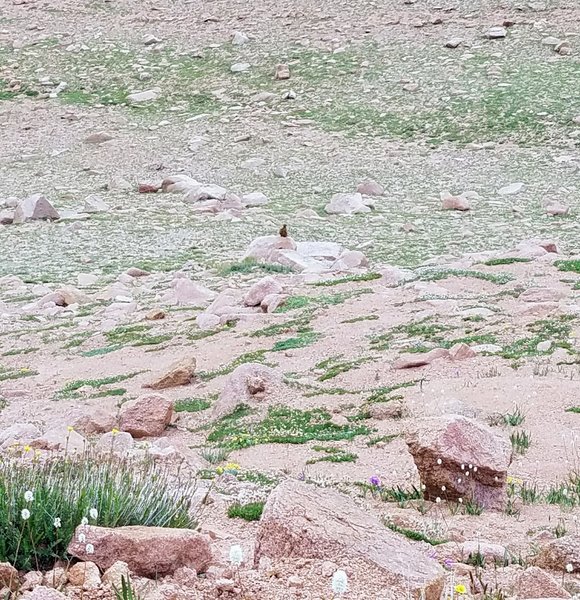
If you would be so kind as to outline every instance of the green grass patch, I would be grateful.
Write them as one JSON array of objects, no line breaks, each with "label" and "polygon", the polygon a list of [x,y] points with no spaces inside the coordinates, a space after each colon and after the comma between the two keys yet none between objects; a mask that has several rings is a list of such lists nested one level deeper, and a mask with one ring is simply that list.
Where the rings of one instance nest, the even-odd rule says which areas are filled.
[{"label": "green grass patch", "polygon": [[561,260],[554,263],[560,271],[569,272],[580,273],[580,260]]},{"label": "green grass patch", "polygon": [[572,406],[574,407],[567,408],[566,411],[567,412],[578,414],[580,414],[580,406]]},{"label": "green grass patch", "polygon": [[527,263],[532,261],[532,259],[526,258],[511,257],[511,258],[508,257],[504,258],[493,258],[486,261],[481,264],[488,266],[495,266],[508,265],[520,263]]},{"label": "green grass patch", "polygon": [[385,522],[386,526],[391,530],[395,532],[403,535],[409,539],[415,541],[425,542],[433,546],[441,545],[448,542],[448,540],[444,540],[434,539],[418,531],[398,526],[391,522]]},{"label": "green grass patch", "polygon": [[364,294],[373,293],[372,289],[365,288],[361,289],[353,290],[327,295],[311,296],[292,296],[287,299],[283,306],[280,307],[274,312],[279,313],[284,313],[311,305],[325,307],[342,304],[348,300]]},{"label": "green grass patch", "polygon": [[353,318],[341,321],[342,324],[350,324],[365,321],[371,321],[378,320],[380,316],[376,315],[364,315],[357,317],[353,317]]},{"label": "green grass patch", "polygon": [[252,502],[251,503],[243,504],[236,503],[229,506],[227,513],[229,518],[240,518],[247,521],[258,521],[261,517],[265,502]]},{"label": "green grass patch", "polygon": [[321,462],[343,463],[344,462],[356,462],[358,455],[340,449],[336,447],[313,446],[313,450],[323,454],[320,456],[306,460],[306,464],[313,464]]},{"label": "green grass patch", "polygon": [[306,329],[300,333],[297,337],[289,338],[275,343],[272,349],[273,352],[283,351],[301,348],[308,346],[316,342],[322,335],[309,329]]},{"label": "green grass patch", "polygon": [[32,347],[30,348],[25,348],[15,349],[4,352],[3,352],[1,356],[10,356],[23,355],[33,353],[41,349],[36,347]]},{"label": "green grass patch", "polygon": [[332,279],[317,282],[312,285],[319,287],[328,287],[351,283],[371,281],[379,279],[383,276],[379,273],[370,273],[353,275]]},{"label": "green grass patch", "polygon": [[138,371],[132,373],[113,376],[91,380],[76,380],[68,383],[60,390],[56,394],[56,399],[66,399],[78,397],[78,390],[84,387],[90,387],[96,389],[98,389],[106,385],[110,385],[124,381],[125,381],[145,372],[146,371]]},{"label": "green grass patch", "polygon": [[392,434],[390,435],[372,436],[367,440],[366,445],[369,447],[375,446],[379,443],[389,443],[395,439],[401,436],[398,434]]},{"label": "green grass patch", "polygon": [[0,366],[0,382],[10,380],[14,380],[28,377],[38,375],[38,372],[29,368],[25,368],[13,369],[5,368]]},{"label": "green grass patch", "polygon": [[115,388],[111,389],[103,390],[91,396],[91,398],[111,397],[122,396],[126,394],[127,390],[124,388]]},{"label": "green grass patch", "polygon": [[504,285],[514,280],[514,276],[508,273],[487,273],[471,270],[440,268],[430,268],[417,270],[418,278],[423,281],[437,281],[449,278],[449,277],[472,278],[490,282],[499,285]]},{"label": "green grass patch", "polygon": [[323,368],[327,370],[316,379],[321,382],[334,378],[341,374],[357,368],[372,359],[367,357],[363,357],[359,359],[348,361],[341,361],[329,360],[318,363],[317,368]]},{"label": "green grass patch", "polygon": [[214,426],[207,438],[208,442],[234,449],[245,448],[261,444],[275,443],[292,444],[302,444],[312,441],[330,441],[349,440],[359,435],[370,434],[370,429],[365,426],[353,424],[339,425],[332,423],[330,413],[322,409],[317,409],[302,411],[280,406],[270,407],[266,416],[260,421],[253,420],[251,411],[248,407],[241,405],[233,413],[219,420]]},{"label": "green grass patch", "polygon": [[261,263],[254,259],[249,258],[240,262],[232,263],[218,267],[218,274],[221,276],[227,276],[235,274],[245,274],[257,272],[272,273],[276,274],[285,273],[290,273],[291,269],[282,265],[267,263]]},{"label": "green grass patch", "polygon": [[303,315],[294,319],[289,320],[282,323],[278,323],[264,327],[251,333],[249,337],[266,337],[275,336],[294,331],[298,331],[307,328],[313,316],[311,311],[305,311]]},{"label": "green grass patch", "polygon": [[234,360],[229,364],[212,371],[201,371],[197,373],[198,378],[204,381],[208,381],[217,377],[228,374],[235,370],[240,365],[248,363],[265,363],[265,354],[269,351],[266,349],[262,350],[259,350],[243,354]]},{"label": "green grass patch", "polygon": [[205,410],[211,406],[211,400],[204,398],[189,398],[187,399],[182,399],[176,400],[174,404],[174,408],[175,412],[199,412]]}]

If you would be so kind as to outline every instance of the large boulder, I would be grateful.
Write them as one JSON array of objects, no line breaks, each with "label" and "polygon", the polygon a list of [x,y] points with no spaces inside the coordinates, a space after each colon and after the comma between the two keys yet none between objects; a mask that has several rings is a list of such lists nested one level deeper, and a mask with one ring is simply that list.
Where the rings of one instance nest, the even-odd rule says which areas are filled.
[{"label": "large boulder", "polygon": [[[82,560],[91,560],[102,570],[108,569],[119,560],[126,563],[130,571],[140,576],[154,578],[169,575],[181,567],[190,567],[199,573],[205,572],[212,562],[212,556],[209,538],[193,530],[138,526],[111,528],[81,525],[77,529],[67,551],[71,555]],[[86,550],[87,542],[93,545],[94,553],[87,555]],[[82,532],[87,540],[82,543],[77,540]]]},{"label": "large boulder", "polygon": [[13,423],[12,425],[0,431],[0,450],[15,444],[26,444],[39,437],[41,433],[37,426],[31,423]]},{"label": "large boulder", "polygon": [[165,301],[180,305],[205,306],[215,298],[217,294],[211,290],[194,282],[188,278],[184,277],[176,277],[171,283],[172,290],[167,293],[164,297]]},{"label": "large boulder", "polygon": [[22,597],[23,600],[67,600],[67,596],[61,592],[55,589],[48,587],[44,586],[40,586],[35,588],[31,591],[26,592]]},{"label": "large boulder", "polygon": [[319,488],[294,480],[286,480],[272,492],[265,505],[257,535],[254,559],[256,566],[262,557],[274,559],[297,558],[328,560],[348,565],[354,559],[361,559],[373,567],[378,567],[384,575],[384,585],[392,591],[397,590],[402,597],[409,593],[415,598],[420,596],[426,600],[439,600],[444,584],[444,573],[438,563],[403,537],[389,530],[375,517],[355,504],[353,500],[330,488]]},{"label": "large boulder", "polygon": [[283,290],[282,285],[271,276],[268,276],[263,278],[254,284],[252,286],[244,298],[244,304],[249,307],[262,305],[261,304],[265,297],[271,294],[280,294]]},{"label": "large boulder", "polygon": [[219,418],[231,413],[240,404],[247,404],[251,406],[263,406],[266,399],[275,395],[282,388],[282,377],[278,372],[271,368],[258,363],[247,363],[239,366],[233,371],[226,382],[218,399],[213,405],[213,418]]},{"label": "large boulder", "polygon": [[542,547],[534,562],[536,566],[561,572],[567,570],[568,564],[572,566],[573,572],[578,573],[580,570],[580,535],[576,534],[572,534],[553,540]]},{"label": "large boulder", "polygon": [[13,221],[14,224],[20,224],[35,220],[57,220],[61,217],[46,197],[42,194],[35,194],[28,197],[19,203],[14,212]]},{"label": "large boulder", "polygon": [[18,571],[10,563],[4,562],[0,562],[0,588],[7,588],[12,591],[16,591],[20,586],[20,580]]},{"label": "large boulder", "polygon": [[550,574],[536,566],[530,566],[518,576],[516,587],[519,599],[548,598],[570,598],[571,594],[562,587],[561,583]]},{"label": "large boulder", "polygon": [[452,501],[472,501],[485,508],[501,509],[505,503],[507,470],[511,460],[511,443],[505,434],[496,432],[489,427],[472,419],[457,415],[449,415],[442,417],[423,420],[415,431],[408,435],[407,444],[419,472],[422,483],[425,487],[425,496],[432,500],[439,498]]},{"label": "large boulder", "polygon": [[253,259],[262,262],[274,262],[273,258],[276,250],[296,250],[296,244],[292,238],[288,237],[283,237],[279,235],[270,235],[256,238],[251,243],[244,255],[243,259]]},{"label": "large boulder", "polygon": [[428,352],[422,353],[410,353],[402,355],[394,361],[393,368],[398,370],[414,368],[430,365],[434,360],[449,358],[449,350],[442,348],[437,348]]},{"label": "large boulder", "polygon": [[148,394],[129,401],[123,404],[120,413],[120,431],[129,432],[134,438],[153,437],[161,435],[171,420],[173,412],[173,402],[159,394]]},{"label": "large boulder", "polygon": [[87,589],[93,589],[98,588],[101,584],[100,572],[98,566],[92,561],[75,563],[68,571],[68,583],[73,586],[80,587]]}]

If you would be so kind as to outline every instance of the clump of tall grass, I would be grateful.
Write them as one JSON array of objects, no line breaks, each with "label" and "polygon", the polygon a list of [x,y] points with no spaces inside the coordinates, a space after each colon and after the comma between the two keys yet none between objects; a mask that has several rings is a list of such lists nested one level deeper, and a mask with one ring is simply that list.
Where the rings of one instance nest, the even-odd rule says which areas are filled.
[{"label": "clump of tall grass", "polygon": [[195,527],[196,523],[192,508],[196,484],[195,479],[161,466],[149,459],[122,459],[112,454],[98,455],[91,453],[69,456],[55,456],[45,459],[38,457],[28,460],[26,452],[23,456],[0,457],[0,562],[9,562],[20,570],[39,570],[52,568],[56,559],[66,559],[66,550],[77,526],[83,523],[112,527],[137,525],[171,527]]}]

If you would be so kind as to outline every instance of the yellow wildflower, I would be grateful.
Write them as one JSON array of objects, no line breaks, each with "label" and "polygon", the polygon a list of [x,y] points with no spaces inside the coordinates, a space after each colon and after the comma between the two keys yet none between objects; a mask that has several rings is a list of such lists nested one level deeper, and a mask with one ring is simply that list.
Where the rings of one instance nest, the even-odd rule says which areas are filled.
[{"label": "yellow wildflower", "polygon": [[118,434],[119,433],[119,429],[115,428],[114,427],[111,431],[112,435],[114,436]]},{"label": "yellow wildflower", "polygon": [[24,452],[30,452],[32,450],[31,446],[27,445],[25,445],[23,449],[24,449]]},{"label": "yellow wildflower", "polygon": [[231,463],[227,463],[225,467],[225,470],[232,471],[236,471],[241,469],[241,467],[240,465],[236,463],[230,462]]},{"label": "yellow wildflower", "polygon": [[68,427],[67,425],[67,431],[71,432],[74,431],[74,427],[69,425]]},{"label": "yellow wildflower", "polygon": [[459,584],[454,587],[456,593],[461,595],[466,593],[466,589],[465,585],[461,584]]}]

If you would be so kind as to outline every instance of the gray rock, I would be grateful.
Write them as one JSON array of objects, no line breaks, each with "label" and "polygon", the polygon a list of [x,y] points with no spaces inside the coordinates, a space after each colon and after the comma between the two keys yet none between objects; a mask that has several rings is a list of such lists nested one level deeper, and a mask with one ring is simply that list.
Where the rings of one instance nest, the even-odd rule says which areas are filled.
[{"label": "gray rock", "polygon": [[35,220],[58,220],[60,215],[45,196],[41,194],[33,194],[18,204],[14,213],[13,224],[20,224]]},{"label": "gray rock", "polygon": [[128,102],[132,104],[136,104],[154,101],[159,98],[161,91],[159,88],[155,88],[148,90],[144,91],[136,92],[129,94],[127,98]]}]

